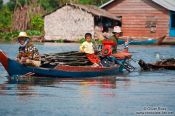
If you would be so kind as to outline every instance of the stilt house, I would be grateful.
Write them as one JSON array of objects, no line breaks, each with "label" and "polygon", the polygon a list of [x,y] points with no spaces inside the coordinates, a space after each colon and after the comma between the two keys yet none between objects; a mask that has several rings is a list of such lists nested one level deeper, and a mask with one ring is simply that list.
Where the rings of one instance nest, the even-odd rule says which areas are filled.
[{"label": "stilt house", "polygon": [[146,37],[150,37],[157,38],[166,35],[172,38],[175,37],[175,0],[108,0],[110,1],[106,3],[99,7],[107,11],[114,15],[121,18],[121,26],[123,31],[123,35],[126,36],[132,36],[140,38]]},{"label": "stilt house", "polygon": [[110,13],[106,11],[95,6],[90,5],[72,4],[66,4],[64,5],[52,12],[45,15],[44,18],[44,23],[45,39],[49,41],[50,40],[57,40],[61,39],[66,40],[75,41],[83,38],[85,33],[90,32],[88,33],[92,33],[92,35],[94,35],[96,26],[101,26],[105,27],[103,28],[107,30],[110,28],[111,30],[115,24],[116,26],[116,23],[119,23],[119,19]]}]

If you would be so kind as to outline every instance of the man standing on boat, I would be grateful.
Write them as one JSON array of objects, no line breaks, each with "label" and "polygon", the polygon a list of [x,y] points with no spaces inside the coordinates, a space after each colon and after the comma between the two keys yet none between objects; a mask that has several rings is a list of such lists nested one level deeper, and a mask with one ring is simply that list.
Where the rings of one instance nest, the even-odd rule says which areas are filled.
[{"label": "man standing on boat", "polygon": [[85,35],[85,39],[86,41],[81,44],[80,48],[80,52],[86,53],[86,57],[92,62],[94,67],[99,66],[100,66],[100,58],[99,60],[98,56],[95,55],[94,47],[92,42],[91,41],[92,37],[91,33],[86,33]]},{"label": "man standing on boat", "polygon": [[21,63],[22,64],[33,66],[35,66],[39,67],[41,64],[40,58],[41,59],[37,48],[31,43],[31,39],[29,37],[26,32],[20,32],[18,38],[17,37],[17,42],[18,42],[20,46],[19,47],[19,52],[17,56],[17,61]]}]

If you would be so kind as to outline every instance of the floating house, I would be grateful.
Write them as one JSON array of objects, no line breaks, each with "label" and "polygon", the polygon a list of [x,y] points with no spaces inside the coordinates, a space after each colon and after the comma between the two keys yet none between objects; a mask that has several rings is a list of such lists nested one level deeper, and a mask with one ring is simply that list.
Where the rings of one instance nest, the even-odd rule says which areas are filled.
[{"label": "floating house", "polygon": [[44,37],[46,41],[53,40],[66,40],[75,41],[83,38],[86,32],[92,33],[92,35],[94,35],[96,27],[101,26],[103,26],[107,28],[107,29],[111,28],[112,29],[115,24],[120,22],[119,19],[110,13],[104,10],[92,5],[71,4],[70,4],[66,4],[64,5],[52,12],[45,15],[44,16],[44,25],[45,37]]},{"label": "floating house", "polygon": [[117,17],[121,17],[121,25],[123,32],[123,36],[128,36],[141,38],[146,37],[150,37],[157,38],[166,35],[171,38],[175,38],[175,0],[111,0],[99,7],[105,10],[106,10]]}]

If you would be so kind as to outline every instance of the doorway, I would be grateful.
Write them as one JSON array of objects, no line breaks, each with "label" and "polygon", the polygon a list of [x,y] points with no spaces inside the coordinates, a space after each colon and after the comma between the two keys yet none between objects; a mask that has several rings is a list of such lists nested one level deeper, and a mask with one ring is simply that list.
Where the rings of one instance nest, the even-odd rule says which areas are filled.
[{"label": "doorway", "polygon": [[170,37],[175,37],[175,12],[170,12],[170,32],[169,33]]}]

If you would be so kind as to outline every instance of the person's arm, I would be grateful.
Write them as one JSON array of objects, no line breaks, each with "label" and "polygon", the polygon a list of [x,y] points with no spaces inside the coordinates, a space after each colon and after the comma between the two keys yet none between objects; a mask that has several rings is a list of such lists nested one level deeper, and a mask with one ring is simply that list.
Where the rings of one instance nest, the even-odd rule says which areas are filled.
[{"label": "person's arm", "polygon": [[16,59],[18,62],[21,58],[21,54],[19,53],[18,53]]},{"label": "person's arm", "polygon": [[20,46],[18,49],[18,53],[16,57],[16,60],[19,61],[20,61],[20,60],[22,56],[22,52]]},{"label": "person's arm", "polygon": [[37,61],[41,60],[41,59],[38,49],[35,47],[33,47],[33,60],[37,60]]},{"label": "person's arm", "polygon": [[84,43],[83,42],[80,46],[80,52],[86,52],[84,51],[85,47]]},{"label": "person's arm", "polygon": [[37,48],[32,45],[33,46],[31,46],[27,49],[29,49],[29,54],[28,59],[35,60],[39,61],[41,59],[40,56],[40,55]]}]

